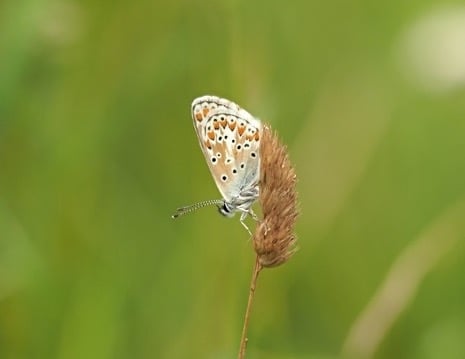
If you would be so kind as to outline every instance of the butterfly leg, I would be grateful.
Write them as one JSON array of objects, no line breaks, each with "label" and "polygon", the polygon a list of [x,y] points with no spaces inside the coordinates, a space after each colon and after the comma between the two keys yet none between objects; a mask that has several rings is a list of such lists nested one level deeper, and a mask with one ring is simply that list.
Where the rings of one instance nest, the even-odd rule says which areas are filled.
[{"label": "butterfly leg", "polygon": [[245,225],[245,221],[244,221],[247,216],[248,212],[242,212],[240,217],[240,221],[243,226],[247,231],[250,235],[251,237],[252,235],[252,234],[250,230],[246,224]]},{"label": "butterfly leg", "polygon": [[[252,209],[249,209],[248,213],[249,213],[254,220],[259,223],[262,221],[258,218],[258,217],[253,211]],[[265,223],[265,228],[264,235],[266,236],[269,230],[269,228],[266,222]]]},{"label": "butterfly leg", "polygon": [[248,212],[244,212],[246,217],[247,214],[251,214],[250,215],[256,222],[260,222],[260,221],[258,217],[251,208],[250,210],[249,208]]}]

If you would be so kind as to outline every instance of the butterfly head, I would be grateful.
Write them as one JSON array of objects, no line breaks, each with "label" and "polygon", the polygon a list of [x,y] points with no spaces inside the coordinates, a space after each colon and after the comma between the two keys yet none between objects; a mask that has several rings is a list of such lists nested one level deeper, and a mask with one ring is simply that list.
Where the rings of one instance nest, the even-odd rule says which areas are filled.
[{"label": "butterfly head", "polygon": [[218,205],[218,209],[219,213],[226,217],[230,218],[234,216],[235,214],[235,208],[229,203],[225,201],[223,203]]}]

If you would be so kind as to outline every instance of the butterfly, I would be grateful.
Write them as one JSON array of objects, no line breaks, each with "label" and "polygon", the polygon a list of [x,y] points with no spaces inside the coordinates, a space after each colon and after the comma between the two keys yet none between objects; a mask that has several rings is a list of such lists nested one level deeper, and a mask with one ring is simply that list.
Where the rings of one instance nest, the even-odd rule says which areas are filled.
[{"label": "butterfly", "polygon": [[237,211],[241,213],[240,221],[250,234],[250,231],[244,222],[248,214],[257,221],[258,219],[251,207],[258,198],[259,194],[260,162],[260,138],[263,124],[256,118],[233,102],[226,99],[208,95],[194,99],[191,108],[192,119],[199,143],[212,176],[223,199],[203,201],[192,205],[179,208],[172,217],[176,218],[199,208],[210,205],[217,205],[220,213],[227,217],[233,217]]}]

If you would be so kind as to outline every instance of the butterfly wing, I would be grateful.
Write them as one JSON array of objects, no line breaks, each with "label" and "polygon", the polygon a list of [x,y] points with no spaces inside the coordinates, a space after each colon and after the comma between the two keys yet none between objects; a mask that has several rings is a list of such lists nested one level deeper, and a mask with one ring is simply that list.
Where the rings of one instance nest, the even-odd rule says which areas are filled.
[{"label": "butterfly wing", "polygon": [[259,149],[261,130],[261,122],[231,101],[213,96],[204,96],[194,100],[192,104],[192,117],[201,148],[211,173],[222,196],[229,203],[242,194],[257,186],[259,179]]}]

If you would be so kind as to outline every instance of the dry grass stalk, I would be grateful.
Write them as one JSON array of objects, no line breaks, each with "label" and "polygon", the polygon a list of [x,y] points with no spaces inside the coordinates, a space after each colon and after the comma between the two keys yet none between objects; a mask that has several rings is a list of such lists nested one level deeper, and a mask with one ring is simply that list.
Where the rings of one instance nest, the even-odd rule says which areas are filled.
[{"label": "dry grass stalk", "polygon": [[294,228],[298,213],[297,207],[296,178],[295,171],[288,158],[286,147],[281,144],[276,134],[269,127],[263,126],[260,148],[260,174],[260,194],[259,201],[262,208],[263,219],[256,228],[253,238],[253,243],[256,254],[256,262],[251,281],[247,306],[244,321],[238,359],[244,359],[247,343],[247,333],[250,314],[258,276],[261,270],[266,267],[274,267],[285,263],[296,251],[296,239]]}]

